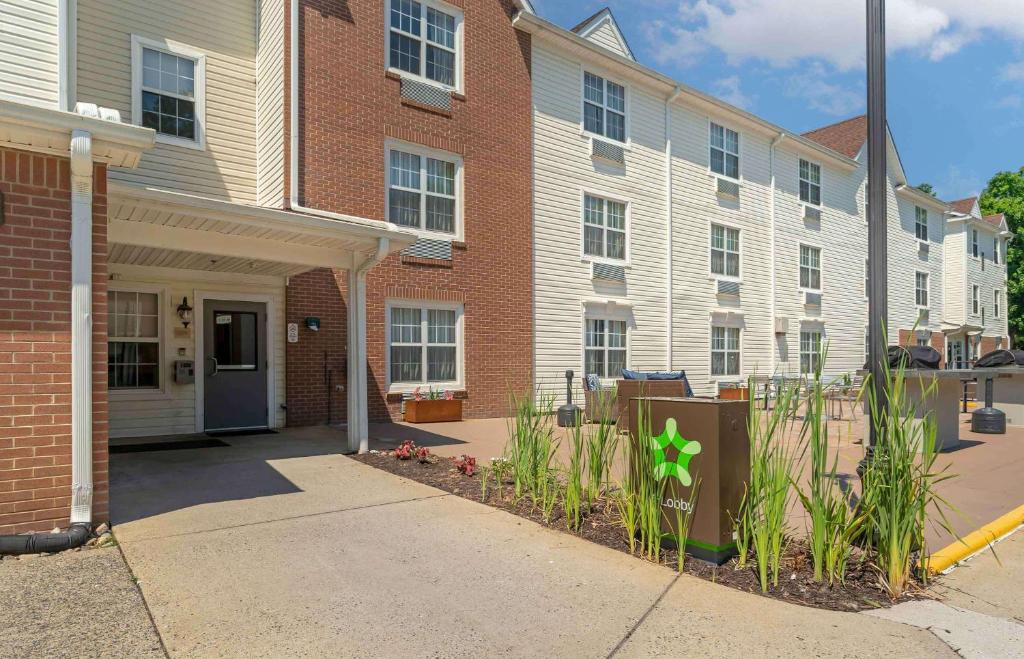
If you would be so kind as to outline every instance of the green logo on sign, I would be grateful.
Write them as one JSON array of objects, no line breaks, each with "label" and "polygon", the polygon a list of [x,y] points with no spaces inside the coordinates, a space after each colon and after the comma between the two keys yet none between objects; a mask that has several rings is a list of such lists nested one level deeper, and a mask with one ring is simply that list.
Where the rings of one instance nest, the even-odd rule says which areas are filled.
[{"label": "green logo on sign", "polygon": [[[701,446],[699,442],[685,439],[678,433],[676,419],[668,418],[665,423],[665,427],[663,433],[651,439],[654,458],[654,474],[660,480],[668,476],[674,476],[685,486],[690,486],[693,482],[687,467],[693,456],[701,453]],[[666,454],[666,450],[670,446],[674,446],[677,451],[677,455],[674,461],[669,460]]]}]

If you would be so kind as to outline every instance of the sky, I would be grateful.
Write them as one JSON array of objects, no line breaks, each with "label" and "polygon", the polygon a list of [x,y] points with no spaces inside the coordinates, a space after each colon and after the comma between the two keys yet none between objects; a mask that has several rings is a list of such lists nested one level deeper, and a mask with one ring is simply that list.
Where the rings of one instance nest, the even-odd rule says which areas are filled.
[{"label": "sky", "polygon": [[[540,16],[568,29],[605,6],[610,7],[637,59],[643,64],[758,115],[791,131],[804,132],[865,112],[865,0],[531,0]],[[941,198],[950,201],[980,193],[995,172],[1024,168],[1024,0],[887,0],[887,84],[888,120],[910,183],[931,183]]]}]

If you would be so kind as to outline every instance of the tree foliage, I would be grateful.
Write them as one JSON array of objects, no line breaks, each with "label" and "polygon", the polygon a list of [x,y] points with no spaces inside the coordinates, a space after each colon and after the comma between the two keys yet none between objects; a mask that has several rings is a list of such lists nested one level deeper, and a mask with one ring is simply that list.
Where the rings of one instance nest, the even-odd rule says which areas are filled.
[{"label": "tree foliage", "polygon": [[933,186],[930,183],[924,182],[914,187],[918,190],[926,194],[936,197],[937,196]]},{"label": "tree foliage", "polygon": [[1003,213],[1010,231],[1019,236],[1007,242],[1006,259],[1008,273],[1007,293],[1009,330],[1015,347],[1024,336],[1024,244],[1021,243],[1024,226],[1024,166],[1016,172],[1006,171],[995,174],[990,180],[978,201],[984,215]]}]

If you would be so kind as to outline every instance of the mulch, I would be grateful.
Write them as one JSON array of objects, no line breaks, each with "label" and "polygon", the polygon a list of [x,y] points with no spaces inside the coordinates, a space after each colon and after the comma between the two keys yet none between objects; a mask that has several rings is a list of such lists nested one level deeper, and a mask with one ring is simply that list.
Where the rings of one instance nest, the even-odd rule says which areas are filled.
[{"label": "mulch", "polygon": [[[762,594],[754,560],[741,569],[735,557],[719,567],[687,556],[683,571],[687,574],[746,592],[817,608],[844,611],[858,611],[895,605],[879,582],[877,569],[856,550],[848,565],[845,583],[834,586],[815,582],[808,549],[805,542],[791,538],[783,558],[783,569],[778,586]],[[464,498],[498,508],[543,525],[625,553],[630,553],[629,543],[614,506],[608,500],[600,500],[586,517],[579,531],[568,531],[559,503],[549,522],[545,521],[541,512],[526,496],[515,502],[511,485],[505,485],[499,493],[492,478],[488,483],[487,494],[483,498],[479,473],[468,476],[457,470],[452,459],[432,456],[432,462],[420,462],[415,458],[399,460],[390,451],[357,455],[352,458],[368,465],[436,488]],[[677,570],[677,551],[671,548],[663,548],[659,564]],[[900,601],[925,598],[924,588],[919,585]]]}]

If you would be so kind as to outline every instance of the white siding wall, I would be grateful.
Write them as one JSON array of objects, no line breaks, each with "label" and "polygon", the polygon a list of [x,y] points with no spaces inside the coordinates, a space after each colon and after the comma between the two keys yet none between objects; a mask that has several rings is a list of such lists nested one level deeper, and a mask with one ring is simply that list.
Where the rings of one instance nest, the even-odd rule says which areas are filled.
[{"label": "white siding wall", "polygon": [[[162,292],[162,351],[161,375],[164,391],[142,396],[135,392],[129,394],[112,391],[109,399],[110,437],[127,437],[195,433],[196,429],[196,386],[173,383],[173,362],[178,359],[193,359],[196,364],[196,376],[201,378],[202,360],[196,353],[195,331],[187,337],[174,337],[174,329],[182,327],[176,315],[176,307],[186,295],[198,315],[200,311],[196,291],[215,291],[219,293],[259,293],[272,296],[274,315],[268,320],[274,328],[273,358],[275,371],[276,420],[274,425],[279,427],[285,424],[285,413],[279,406],[285,403],[285,283],[283,278],[252,277],[246,282],[235,276],[195,271],[172,271],[111,264],[110,269],[115,278],[110,285],[130,289],[135,286],[151,289],[155,287]],[[179,347],[185,350],[185,357],[178,356]]]},{"label": "white siding wall", "polygon": [[[1001,256],[1002,263],[996,266],[992,261],[992,239],[997,233],[981,222],[967,227],[966,254],[966,284],[965,288],[967,307],[967,323],[984,327],[983,336],[1007,336],[1006,287],[1005,247]],[[979,235],[979,258],[974,258],[971,252],[970,233],[972,226],[977,228]],[[972,314],[971,295],[971,285],[978,285],[980,289],[980,299],[979,314]],[[996,319],[993,315],[994,308],[993,293],[995,289],[1003,290],[1000,318]],[[980,310],[985,310],[983,322]]]},{"label": "white siding wall", "polygon": [[[916,217],[915,202],[895,192],[890,179],[888,204],[889,230],[888,236],[889,270],[889,321],[890,343],[895,345],[899,341],[898,329],[910,330],[917,324],[917,330],[937,332],[941,331],[941,323],[944,318],[944,277],[943,273],[944,253],[942,245],[942,215],[929,208],[929,247],[926,252],[919,249],[915,227]],[[918,323],[918,312],[915,296],[917,271],[929,274],[929,321]]]},{"label": "white siding wall", "polygon": [[284,206],[284,119],[286,91],[284,87],[284,15],[285,9],[283,0],[262,0],[260,4],[260,9],[257,52],[257,67],[258,191],[258,205],[280,208]]},{"label": "white siding wall", "polygon": [[618,38],[612,25],[611,21],[606,19],[585,38],[615,53],[626,57],[630,57],[628,51],[623,47]]},{"label": "white siding wall", "polygon": [[[801,329],[823,332],[823,341],[828,342],[828,356],[824,369],[826,374],[833,376],[861,368],[864,363],[864,334],[867,324],[867,306],[864,291],[864,271],[867,252],[867,225],[860,210],[859,192],[865,176],[865,169],[844,170],[826,166],[812,156],[788,150],[784,141],[776,152],[776,315],[788,319],[788,332],[775,338],[777,371],[794,375],[800,372],[799,343]],[[799,289],[799,244],[821,247],[822,303],[820,309],[805,306],[803,294]],[[817,222],[803,220],[803,205],[799,197],[799,161],[800,157],[821,164],[822,198],[821,221]]]},{"label": "white siding wall", "polygon": [[[533,53],[535,242],[535,370],[538,383],[560,396],[564,390],[563,372],[567,369],[583,374],[584,298],[629,299],[633,310],[620,310],[629,321],[629,366],[636,369],[657,370],[665,368],[665,242],[663,101],[632,85],[627,91],[631,146],[626,155],[625,167],[597,161],[590,157],[590,139],[581,135],[582,65],[536,45]],[[629,247],[631,265],[626,268],[626,284],[591,279],[591,264],[582,259],[582,190],[629,200],[631,237]],[[601,69],[586,67],[591,73],[602,74]]]},{"label": "white siding wall", "polygon": [[131,121],[131,36],[135,34],[149,39],[173,41],[206,54],[206,149],[200,150],[158,143],[155,149],[145,154],[137,170],[111,171],[110,178],[245,203],[256,202],[256,3],[252,0],[224,0],[214,3],[197,0],[175,0],[158,4],[143,0],[78,0],[78,43],[77,100],[119,110],[124,121]]},{"label": "white siding wall", "polygon": [[0,5],[0,99],[10,100],[57,109],[59,103],[58,0],[4,0]]},{"label": "white siding wall", "polygon": [[[717,380],[710,375],[710,337],[713,314],[716,324],[741,327],[741,375],[719,378],[734,382],[754,373],[770,372],[772,325],[770,306],[770,230],[768,221],[770,201],[769,140],[762,136],[744,132],[723,117],[712,117],[716,122],[740,132],[740,168],[742,180],[738,202],[716,195],[716,182],[709,169],[709,116],[677,105],[673,109],[673,367],[685,369],[692,387],[700,395],[717,394]],[[741,249],[741,283],[739,298],[717,295],[717,280],[710,275],[710,236],[712,222],[739,228]]]},{"label": "white siding wall", "polygon": [[964,271],[967,256],[964,223],[946,223],[943,243],[944,265],[945,321],[957,325],[963,324],[966,319],[967,294]]}]

